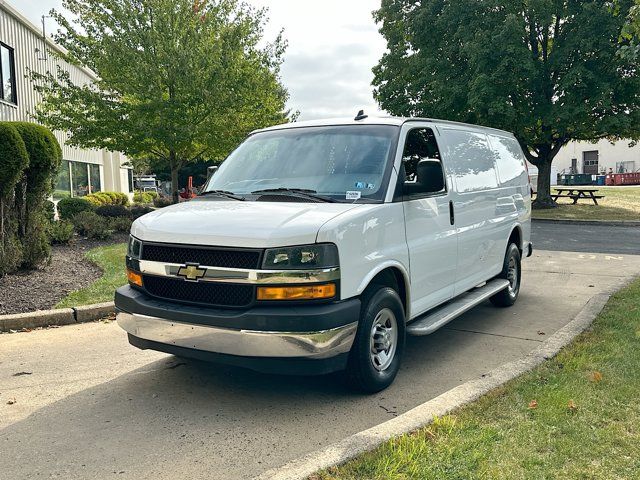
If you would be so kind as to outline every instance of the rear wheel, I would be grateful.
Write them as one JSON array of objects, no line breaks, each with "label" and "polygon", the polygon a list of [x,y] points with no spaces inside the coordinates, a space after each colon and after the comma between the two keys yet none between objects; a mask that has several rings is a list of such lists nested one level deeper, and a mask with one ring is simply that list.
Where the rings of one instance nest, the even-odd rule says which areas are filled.
[{"label": "rear wheel", "polygon": [[373,287],[370,293],[363,295],[363,306],[357,334],[350,354],[347,373],[354,386],[363,392],[374,393],[380,391],[388,387],[394,380],[399,370],[405,342],[405,318],[403,305],[396,291],[388,287]]},{"label": "rear wheel", "polygon": [[517,300],[520,288],[521,276],[521,254],[516,244],[511,243],[507,249],[503,265],[503,271],[495,278],[500,278],[508,280],[509,284],[506,288],[490,298],[490,300],[495,306],[502,307],[508,307],[513,305]]}]

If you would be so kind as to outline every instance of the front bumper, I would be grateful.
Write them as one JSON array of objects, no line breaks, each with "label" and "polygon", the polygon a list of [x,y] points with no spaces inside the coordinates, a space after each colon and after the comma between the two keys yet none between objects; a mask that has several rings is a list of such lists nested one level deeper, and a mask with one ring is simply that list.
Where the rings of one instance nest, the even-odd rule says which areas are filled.
[{"label": "front bumper", "polygon": [[117,290],[115,300],[118,324],[129,334],[130,343],[140,348],[148,348],[175,354],[237,365],[261,371],[284,373],[307,374],[325,373],[345,368],[348,354],[355,339],[360,308],[360,299],[355,299],[329,304],[277,307],[258,307],[246,310],[217,309],[186,305],[154,299],[128,286]]}]

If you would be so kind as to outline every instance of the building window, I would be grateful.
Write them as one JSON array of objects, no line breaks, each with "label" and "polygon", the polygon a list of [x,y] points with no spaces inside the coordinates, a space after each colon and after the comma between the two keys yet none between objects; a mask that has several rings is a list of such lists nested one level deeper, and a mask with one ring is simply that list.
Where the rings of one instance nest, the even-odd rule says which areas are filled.
[{"label": "building window", "polygon": [[70,166],[70,162],[66,161],[63,161],[59,172],[57,178],[53,196],[55,200],[59,200],[63,198],[67,198],[71,196],[71,181]]},{"label": "building window", "polygon": [[17,104],[16,79],[15,70],[15,63],[14,50],[6,45],[0,43],[0,81],[2,88],[0,88],[0,98],[5,101],[15,104]]},{"label": "building window", "polygon": [[89,178],[90,182],[89,186],[90,190],[90,193],[95,193],[101,191],[100,169],[98,165],[94,164],[89,164]]},{"label": "building window", "polygon": [[57,200],[68,197],[80,197],[85,196],[91,193],[102,191],[100,169],[100,165],[77,162],[67,161],[63,161],[57,178],[53,198]]}]

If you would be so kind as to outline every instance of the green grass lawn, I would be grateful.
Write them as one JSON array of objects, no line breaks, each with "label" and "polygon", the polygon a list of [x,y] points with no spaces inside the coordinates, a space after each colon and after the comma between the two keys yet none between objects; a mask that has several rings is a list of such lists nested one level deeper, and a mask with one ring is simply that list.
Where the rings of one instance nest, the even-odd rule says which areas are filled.
[{"label": "green grass lawn", "polygon": [[103,274],[101,278],[88,287],[72,292],[57,304],[55,308],[64,308],[91,304],[105,302],[113,300],[115,290],[119,287],[127,283],[124,260],[125,258],[127,245],[125,243],[110,246],[94,248],[86,253],[86,258],[95,263],[103,270]]},{"label": "green grass lawn", "polygon": [[533,211],[533,218],[544,219],[587,220],[608,220],[612,221],[627,220],[640,221],[640,187],[627,187],[623,188],[611,187],[593,187],[600,188],[598,195],[605,195],[604,199],[598,200],[599,206],[594,205],[591,200],[580,200],[577,205],[572,205],[572,200],[567,198],[558,199],[559,208]]},{"label": "green grass lawn", "polygon": [[344,465],[312,476],[317,479],[639,479],[640,473],[640,280],[615,295],[596,320],[591,330],[583,334],[555,358],[451,415],[436,420],[431,426],[386,443],[379,449]]}]

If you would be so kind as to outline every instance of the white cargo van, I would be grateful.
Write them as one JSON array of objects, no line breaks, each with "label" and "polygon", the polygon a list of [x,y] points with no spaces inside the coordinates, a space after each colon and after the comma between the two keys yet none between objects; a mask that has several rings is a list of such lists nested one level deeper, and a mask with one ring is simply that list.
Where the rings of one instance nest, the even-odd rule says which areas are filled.
[{"label": "white cargo van", "polygon": [[531,255],[530,229],[531,197],[523,152],[512,134],[488,128],[429,119],[369,118],[360,114],[356,119],[288,124],[254,132],[225,160],[196,200],[151,212],[133,224],[127,258],[129,285],[118,290],[115,297],[119,323],[134,346],[267,371],[300,374],[318,374],[345,369],[359,388],[373,393],[390,385],[398,372],[407,335],[427,335],[487,298],[500,307],[512,306],[519,294],[522,257]]}]

